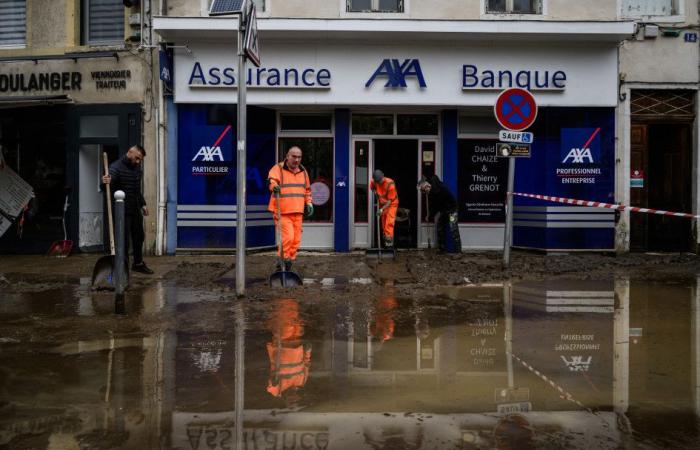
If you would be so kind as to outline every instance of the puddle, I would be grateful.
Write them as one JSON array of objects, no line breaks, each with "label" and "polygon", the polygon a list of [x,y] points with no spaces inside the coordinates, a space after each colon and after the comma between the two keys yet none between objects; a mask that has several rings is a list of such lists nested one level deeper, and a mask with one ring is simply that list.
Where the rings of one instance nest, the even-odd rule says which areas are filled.
[{"label": "puddle", "polygon": [[[386,285],[381,295],[369,298],[331,290],[326,301],[307,301],[302,298],[277,298],[235,302],[219,293],[158,283],[143,291],[128,292],[125,314],[114,323],[130,323],[129,332],[112,326],[110,296],[98,297],[80,284],[49,291],[2,294],[0,315],[0,448],[249,449],[537,449],[697,448],[700,444],[700,306],[694,283],[656,283],[613,279],[597,281],[552,281],[439,288],[421,298],[408,298],[400,286]],[[46,327],[96,327],[90,338],[58,341],[43,348],[9,334],[14,317],[35,317],[23,323],[39,333]],[[316,280],[318,288],[370,284],[366,279]]]}]

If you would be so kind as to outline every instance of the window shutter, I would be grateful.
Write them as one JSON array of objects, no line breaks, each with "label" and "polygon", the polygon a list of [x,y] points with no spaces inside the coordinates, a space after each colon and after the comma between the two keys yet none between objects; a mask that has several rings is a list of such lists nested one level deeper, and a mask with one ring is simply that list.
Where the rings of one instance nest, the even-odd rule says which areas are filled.
[{"label": "window shutter", "polygon": [[26,44],[26,0],[0,0],[0,46],[17,46]]},{"label": "window shutter", "polygon": [[124,41],[124,28],[125,24],[124,15],[124,6],[122,0],[88,0],[88,44],[113,43],[120,43]]}]

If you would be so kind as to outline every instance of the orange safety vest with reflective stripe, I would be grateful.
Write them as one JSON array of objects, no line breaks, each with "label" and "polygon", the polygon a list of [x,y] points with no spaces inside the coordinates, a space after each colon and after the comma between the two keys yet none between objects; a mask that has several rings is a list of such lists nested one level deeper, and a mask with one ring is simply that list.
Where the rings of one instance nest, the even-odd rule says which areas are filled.
[{"label": "orange safety vest with reflective stripe", "polygon": [[267,391],[275,397],[279,397],[283,392],[292,387],[303,387],[307,382],[311,360],[311,350],[303,345],[299,345],[295,347],[285,347],[283,342],[282,346],[275,346],[271,341],[267,345],[267,351],[271,365],[270,376],[268,383]]},{"label": "orange safety vest with reflective stripe", "polygon": [[373,180],[370,183],[370,190],[376,190],[379,197],[379,203],[380,207],[384,207],[389,204],[392,206],[398,206],[399,203],[397,190],[396,189],[394,180],[393,180],[385,176],[381,183],[375,184]]},{"label": "orange safety vest with reflective stripe", "polygon": [[[282,214],[303,213],[305,205],[311,203],[311,194],[309,177],[306,169],[301,166],[299,171],[294,173],[288,168],[284,162],[280,162],[271,168],[268,175],[269,185],[270,192],[277,185],[281,187],[280,194],[280,208]],[[268,210],[276,213],[277,207],[274,193],[269,201]]]}]

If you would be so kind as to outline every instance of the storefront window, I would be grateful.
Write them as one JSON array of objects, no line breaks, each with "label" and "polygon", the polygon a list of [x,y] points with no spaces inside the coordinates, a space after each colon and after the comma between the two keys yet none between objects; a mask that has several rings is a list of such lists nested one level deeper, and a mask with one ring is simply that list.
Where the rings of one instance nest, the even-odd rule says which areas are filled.
[{"label": "storefront window", "polygon": [[289,148],[296,145],[303,150],[302,163],[309,175],[312,191],[312,199],[315,209],[314,216],[308,221],[315,222],[332,222],[333,204],[333,138],[329,137],[319,138],[287,137],[279,138],[279,149],[278,160],[283,160]]},{"label": "storefront window", "polygon": [[364,223],[368,222],[368,173],[369,141],[355,141],[355,217],[354,219],[356,223]]},{"label": "storefront window", "polygon": [[319,131],[332,132],[332,114],[282,114],[280,117],[280,126],[282,131]]},{"label": "storefront window", "polygon": [[508,159],[496,157],[496,140],[480,139],[459,139],[458,144],[458,187],[459,221],[470,223],[504,223],[504,203],[507,189]]},{"label": "storefront window", "polygon": [[397,135],[438,135],[438,115],[426,114],[402,115],[400,113],[397,117]]},{"label": "storefront window", "polygon": [[393,135],[394,131],[393,120],[393,115],[375,115],[353,114],[352,119],[352,133],[356,135]]}]

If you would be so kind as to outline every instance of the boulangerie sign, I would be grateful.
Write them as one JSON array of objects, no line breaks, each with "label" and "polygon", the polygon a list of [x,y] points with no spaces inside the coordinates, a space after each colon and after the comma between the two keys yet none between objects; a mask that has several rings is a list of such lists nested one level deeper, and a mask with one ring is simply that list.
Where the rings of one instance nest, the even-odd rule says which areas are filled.
[{"label": "boulangerie sign", "polygon": [[32,187],[27,183],[5,163],[1,153],[0,154],[0,236],[2,236],[10,227],[15,217],[18,216],[34,195]]}]

